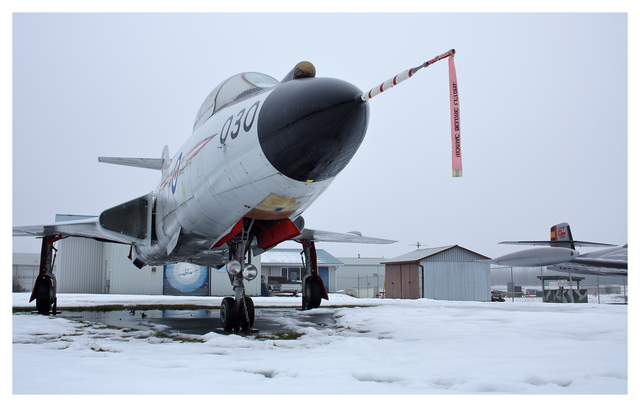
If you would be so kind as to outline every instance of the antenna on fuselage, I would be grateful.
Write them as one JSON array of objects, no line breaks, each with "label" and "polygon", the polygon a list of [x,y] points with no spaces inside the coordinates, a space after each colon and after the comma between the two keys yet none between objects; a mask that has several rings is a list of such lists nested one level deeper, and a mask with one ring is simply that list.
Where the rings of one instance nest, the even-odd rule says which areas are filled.
[{"label": "antenna on fuselage", "polygon": [[441,54],[417,67],[405,70],[392,78],[373,88],[368,92],[361,95],[362,101],[367,101],[372,98],[395,86],[411,77],[421,69],[431,65],[436,62],[449,57],[449,66],[450,98],[452,153],[452,177],[462,177],[461,150],[460,125],[460,117],[457,80],[454,63],[455,49],[451,49],[445,53]]}]

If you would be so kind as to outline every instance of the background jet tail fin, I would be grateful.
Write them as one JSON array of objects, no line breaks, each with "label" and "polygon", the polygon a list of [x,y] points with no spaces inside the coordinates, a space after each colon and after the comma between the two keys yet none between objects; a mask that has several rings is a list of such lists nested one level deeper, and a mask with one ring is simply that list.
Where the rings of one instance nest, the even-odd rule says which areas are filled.
[{"label": "background jet tail fin", "polygon": [[546,246],[566,248],[575,250],[575,247],[612,247],[617,245],[610,244],[573,240],[573,239],[570,227],[568,223],[564,222],[564,223],[557,224],[551,227],[550,232],[550,241],[507,241],[499,242],[499,244],[533,245],[534,246]]},{"label": "background jet tail fin", "polygon": [[550,239],[552,247],[560,247],[569,248],[575,250],[575,247],[570,227],[568,223],[564,222],[564,223],[557,224],[551,227],[550,232]]}]

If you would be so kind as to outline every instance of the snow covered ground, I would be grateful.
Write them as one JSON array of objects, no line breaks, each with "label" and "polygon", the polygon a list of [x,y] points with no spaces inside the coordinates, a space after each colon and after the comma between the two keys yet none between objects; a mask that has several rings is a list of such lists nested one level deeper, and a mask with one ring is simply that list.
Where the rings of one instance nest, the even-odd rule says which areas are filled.
[{"label": "snow covered ground", "polygon": [[[204,342],[184,342],[156,335],[150,331],[129,331],[39,315],[13,315],[13,394],[521,394],[628,394],[627,306],[602,304],[552,304],[537,302],[513,302],[493,303],[423,300],[357,299],[342,295],[332,295],[323,305],[340,306],[334,310],[338,329],[300,328],[302,336],[294,340],[264,339],[211,332],[199,338]],[[59,294],[59,306],[111,304],[196,304],[219,305],[221,298],[194,297]],[[255,297],[256,306],[299,306],[300,298],[276,297]],[[28,294],[13,294],[13,306],[28,306]]]}]

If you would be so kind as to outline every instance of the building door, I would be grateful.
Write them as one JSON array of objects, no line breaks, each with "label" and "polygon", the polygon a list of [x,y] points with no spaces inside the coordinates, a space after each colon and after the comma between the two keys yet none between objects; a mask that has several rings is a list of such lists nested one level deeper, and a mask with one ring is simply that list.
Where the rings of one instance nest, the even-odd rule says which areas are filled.
[{"label": "building door", "polygon": [[385,294],[386,298],[402,298],[402,293],[401,286],[402,288],[401,277],[401,267],[398,265],[393,265],[387,264],[385,268]]},{"label": "building door", "polygon": [[419,268],[417,264],[408,264],[406,265],[402,265],[402,299],[416,299],[420,298],[419,281]]},{"label": "building door", "polygon": [[419,273],[419,268],[417,264],[401,264],[393,265],[387,264],[385,270],[385,282],[386,298],[411,299],[415,299],[420,298]]},{"label": "building door", "polygon": [[318,267],[318,274],[322,280],[326,289],[327,293],[330,291],[329,280],[329,271],[328,267]]}]

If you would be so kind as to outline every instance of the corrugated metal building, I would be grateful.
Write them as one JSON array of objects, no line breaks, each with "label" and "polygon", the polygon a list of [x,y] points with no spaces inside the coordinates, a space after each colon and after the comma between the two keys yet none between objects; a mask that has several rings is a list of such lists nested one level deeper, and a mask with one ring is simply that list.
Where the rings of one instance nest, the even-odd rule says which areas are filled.
[{"label": "corrugated metal building", "polygon": [[[268,278],[270,276],[281,276],[293,281],[301,279],[303,266],[301,253],[302,249],[280,249],[276,248],[261,254],[261,266],[262,274]],[[318,274],[322,278],[327,292],[336,292],[337,283],[336,276],[336,268],[344,263],[322,249],[317,249]]]},{"label": "corrugated metal building", "polygon": [[385,282],[386,298],[403,298],[407,299],[426,298],[441,300],[474,301],[491,301],[491,281],[490,264],[481,262],[475,262],[475,260],[485,260],[489,258],[457,245],[420,249],[383,262],[386,266],[385,272],[386,276]]},{"label": "corrugated metal building", "polygon": [[56,261],[58,270],[56,276],[58,293],[94,293],[117,294],[141,294],[158,295],[163,293],[163,267],[146,266],[141,269],[136,268],[128,258],[130,246],[101,242],[91,239],[73,237],[60,240],[57,245],[58,253]]},{"label": "corrugated metal building", "polygon": [[[13,287],[13,292],[30,292],[33,288],[37,277],[39,273],[40,258],[40,254],[32,253],[13,253],[12,273]],[[57,266],[54,264],[53,271],[55,275],[57,271]]]}]

